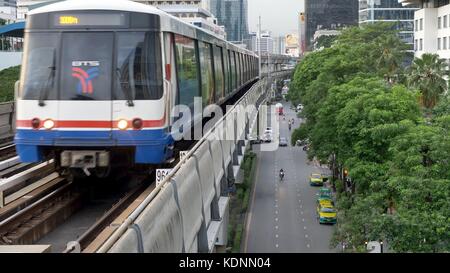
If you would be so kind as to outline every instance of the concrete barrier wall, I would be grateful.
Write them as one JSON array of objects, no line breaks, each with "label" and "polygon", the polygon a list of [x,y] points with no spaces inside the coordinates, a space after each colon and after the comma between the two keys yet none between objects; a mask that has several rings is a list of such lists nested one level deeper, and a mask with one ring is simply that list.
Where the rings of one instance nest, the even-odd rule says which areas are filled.
[{"label": "concrete barrier wall", "polygon": [[[233,109],[224,121],[218,123],[213,131],[224,131],[228,138],[214,138],[212,134],[205,139],[201,140],[185,163],[180,163],[179,167],[172,177],[148,204],[134,221],[111,247],[105,251],[110,252],[213,252],[216,245],[226,246],[227,234],[229,197],[228,192],[229,183],[235,180],[233,169],[240,168],[239,165],[242,161],[244,148],[248,142],[244,138],[251,125],[247,123],[256,120],[256,113],[250,113],[248,118],[237,119],[237,115],[243,115],[242,111],[248,105],[255,105],[264,93],[263,87],[266,83],[262,81],[252,88],[239,103],[242,107]],[[236,140],[236,136],[243,137]]]},{"label": "concrete barrier wall", "polygon": [[134,226],[126,232],[112,248],[110,252],[123,253],[137,253],[141,252],[148,253],[180,253],[183,249],[183,234],[181,217],[181,213],[175,198],[174,184],[170,183],[160,193],[157,198],[158,202],[154,202],[146,208],[136,221]]},{"label": "concrete barrier wall", "polygon": [[0,140],[3,139],[13,136],[15,131],[15,110],[14,112],[15,105],[12,101],[8,103],[1,103],[0,106]]}]

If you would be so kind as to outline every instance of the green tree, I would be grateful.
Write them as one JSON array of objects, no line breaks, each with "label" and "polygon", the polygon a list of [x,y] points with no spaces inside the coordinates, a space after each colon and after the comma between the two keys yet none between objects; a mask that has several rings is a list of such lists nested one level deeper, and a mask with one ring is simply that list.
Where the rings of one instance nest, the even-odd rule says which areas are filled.
[{"label": "green tree", "polygon": [[416,58],[412,66],[411,67],[408,82],[410,87],[418,89],[421,93],[421,103],[425,108],[431,109],[438,103],[440,96],[446,92],[447,88],[447,84],[445,79],[446,73],[446,65],[442,59],[441,60],[437,54],[428,54],[423,54],[421,58]]},{"label": "green tree", "polygon": [[20,73],[20,66],[15,66],[17,67],[13,67],[0,71],[0,102],[3,102],[10,101],[14,100],[14,88],[15,82],[19,79]]},{"label": "green tree", "polygon": [[[420,252],[449,251],[450,167],[450,107],[448,97],[443,97],[441,90],[433,103],[433,119],[424,120],[418,98],[431,97],[419,87],[428,87],[428,83],[418,78],[413,82],[418,85],[412,91],[402,84],[406,74],[403,65],[405,58],[405,46],[399,39],[392,24],[374,24],[344,30],[331,47],[310,54],[303,59],[297,67],[289,93],[295,104],[301,103],[305,106],[301,115],[306,121],[293,135],[292,140],[309,138],[311,146],[307,156],[328,163],[333,170],[335,178],[342,172],[343,167],[348,168],[352,186],[346,191],[345,184],[339,181],[336,187],[340,189],[337,195],[338,221],[333,243],[346,242],[352,251],[365,251],[364,242],[370,240],[387,240],[391,250]],[[432,86],[441,88],[441,77],[436,81],[428,81]],[[443,70],[434,68],[433,72]]]},{"label": "green tree", "polygon": [[401,41],[396,36],[391,35],[382,38],[378,37],[376,41],[377,45],[377,50],[373,52],[374,56],[373,56],[376,60],[377,67],[382,75],[387,81],[391,83],[398,80],[401,67],[403,62],[405,58],[405,54],[408,47]]}]

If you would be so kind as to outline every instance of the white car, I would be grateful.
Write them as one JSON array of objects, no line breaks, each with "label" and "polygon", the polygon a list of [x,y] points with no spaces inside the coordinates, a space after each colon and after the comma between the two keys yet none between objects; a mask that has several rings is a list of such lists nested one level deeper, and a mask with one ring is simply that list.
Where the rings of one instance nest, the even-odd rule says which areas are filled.
[{"label": "white car", "polygon": [[273,141],[273,137],[272,133],[270,133],[268,132],[264,134],[263,138],[262,138],[264,142],[269,142],[269,143]]},{"label": "white car", "polygon": [[267,134],[269,134],[273,135],[273,131],[271,127],[267,127],[264,133],[264,135]]},{"label": "white car", "polygon": [[297,111],[302,111],[303,109],[303,105],[299,104],[297,107]]}]

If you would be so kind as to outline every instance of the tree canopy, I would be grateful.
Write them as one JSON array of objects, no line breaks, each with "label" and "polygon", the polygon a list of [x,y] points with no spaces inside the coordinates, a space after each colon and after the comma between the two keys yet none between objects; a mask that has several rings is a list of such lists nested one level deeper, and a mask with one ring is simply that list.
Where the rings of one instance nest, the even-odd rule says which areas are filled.
[{"label": "tree canopy", "polygon": [[[292,141],[308,138],[311,144],[307,156],[328,163],[333,172],[333,180],[338,191],[337,197],[338,221],[333,240],[334,245],[344,242],[354,251],[364,251],[364,242],[372,240],[386,240],[391,251],[433,252],[450,250],[450,115],[450,99],[444,95],[443,87],[444,77],[440,60],[425,55],[421,60],[416,59],[409,70],[405,65],[408,55],[406,46],[399,38],[392,24],[374,24],[346,29],[336,39],[333,46],[307,55],[298,65],[289,91],[289,97],[295,104],[301,103],[305,106],[301,115],[306,121],[293,134]],[[432,118],[426,118],[421,103],[432,111]],[[347,184],[342,182],[344,168],[349,171]]]}]

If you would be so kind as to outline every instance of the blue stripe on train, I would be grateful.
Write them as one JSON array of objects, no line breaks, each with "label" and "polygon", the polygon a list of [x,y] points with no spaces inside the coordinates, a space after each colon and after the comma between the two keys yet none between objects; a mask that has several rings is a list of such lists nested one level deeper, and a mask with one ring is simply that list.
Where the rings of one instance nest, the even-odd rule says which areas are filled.
[{"label": "blue stripe on train", "polygon": [[38,162],[44,160],[42,148],[45,146],[70,147],[106,147],[136,147],[135,162],[143,164],[158,164],[163,162],[172,156],[172,151],[166,147],[174,143],[173,139],[166,129],[130,131],[46,131],[42,130],[38,131],[29,129],[18,129],[15,138],[16,150],[22,162]]}]

